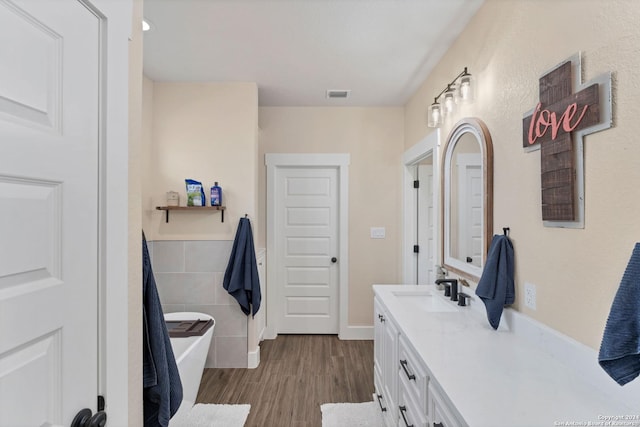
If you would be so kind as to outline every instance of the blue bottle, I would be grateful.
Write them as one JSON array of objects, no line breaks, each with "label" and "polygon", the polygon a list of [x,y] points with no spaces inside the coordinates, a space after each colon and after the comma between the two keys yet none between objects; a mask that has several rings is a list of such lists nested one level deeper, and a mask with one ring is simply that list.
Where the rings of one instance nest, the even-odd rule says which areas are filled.
[{"label": "blue bottle", "polygon": [[218,182],[215,182],[213,187],[211,187],[210,194],[210,200],[211,206],[221,206],[222,204],[222,190],[220,186],[219,187]]}]

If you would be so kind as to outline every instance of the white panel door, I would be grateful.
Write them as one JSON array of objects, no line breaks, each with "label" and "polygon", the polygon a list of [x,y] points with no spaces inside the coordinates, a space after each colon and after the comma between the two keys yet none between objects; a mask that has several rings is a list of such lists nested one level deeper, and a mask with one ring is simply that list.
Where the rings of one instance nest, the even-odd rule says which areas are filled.
[{"label": "white panel door", "polygon": [[50,424],[69,425],[77,412],[84,407],[96,410],[97,396],[98,175],[99,153],[100,21],[85,5],[75,0],[41,1],[25,0],[17,1],[0,0],[0,427],[40,426]]},{"label": "white panel door", "polygon": [[460,258],[468,263],[480,267],[482,258],[482,196],[482,170],[480,165],[465,165],[465,167],[459,168],[461,174],[459,182],[464,183],[460,188],[459,197],[459,216],[460,231],[459,238]]},{"label": "white panel door", "polygon": [[419,247],[418,260],[418,274],[417,285],[432,284],[435,282],[435,245],[434,200],[433,193],[434,184],[433,167],[431,164],[418,164],[418,179],[420,183],[418,190],[418,207],[417,230],[417,239]]},{"label": "white panel door", "polygon": [[338,207],[338,169],[319,167],[288,167],[278,168],[276,180],[276,212],[277,270],[276,274],[279,293],[278,333],[323,334],[338,334],[338,275],[337,262],[338,246],[337,229]]}]

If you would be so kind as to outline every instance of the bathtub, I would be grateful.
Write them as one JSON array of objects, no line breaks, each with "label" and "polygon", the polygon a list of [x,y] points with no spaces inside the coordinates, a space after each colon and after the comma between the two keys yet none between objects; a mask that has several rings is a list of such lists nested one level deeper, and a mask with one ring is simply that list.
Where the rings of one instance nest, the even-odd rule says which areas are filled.
[{"label": "bathtub", "polygon": [[[179,338],[171,338],[171,343],[178,368],[183,390],[183,399],[178,412],[173,416],[175,418],[189,411],[195,403],[215,326],[215,319],[213,325],[202,336],[198,336]],[[164,315],[165,320],[208,320],[213,318],[206,314],[194,312],[177,312],[173,313],[168,313]]]}]

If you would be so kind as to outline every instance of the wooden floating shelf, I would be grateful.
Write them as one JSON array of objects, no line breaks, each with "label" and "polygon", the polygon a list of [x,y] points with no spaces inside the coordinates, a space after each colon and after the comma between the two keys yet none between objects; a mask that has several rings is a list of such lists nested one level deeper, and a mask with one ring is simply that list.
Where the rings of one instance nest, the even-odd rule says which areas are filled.
[{"label": "wooden floating shelf", "polygon": [[221,222],[224,222],[224,214],[225,206],[157,206],[156,209],[158,210],[165,211],[166,224],[169,222],[169,211],[199,211],[201,212],[206,211],[221,211]]}]

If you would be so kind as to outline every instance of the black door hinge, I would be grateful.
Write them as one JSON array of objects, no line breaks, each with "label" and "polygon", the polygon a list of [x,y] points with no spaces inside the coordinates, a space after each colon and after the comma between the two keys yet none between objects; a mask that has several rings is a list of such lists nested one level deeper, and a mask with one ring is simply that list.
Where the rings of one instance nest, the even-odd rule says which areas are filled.
[{"label": "black door hinge", "polygon": [[415,253],[419,253],[419,245],[414,245],[413,248],[413,252]]},{"label": "black door hinge", "polygon": [[98,394],[97,401],[97,412],[104,411],[105,407],[105,400],[103,396],[99,395]]},{"label": "black door hinge", "polygon": [[413,184],[413,188],[417,188],[415,189],[419,188],[419,180],[414,180]]}]

